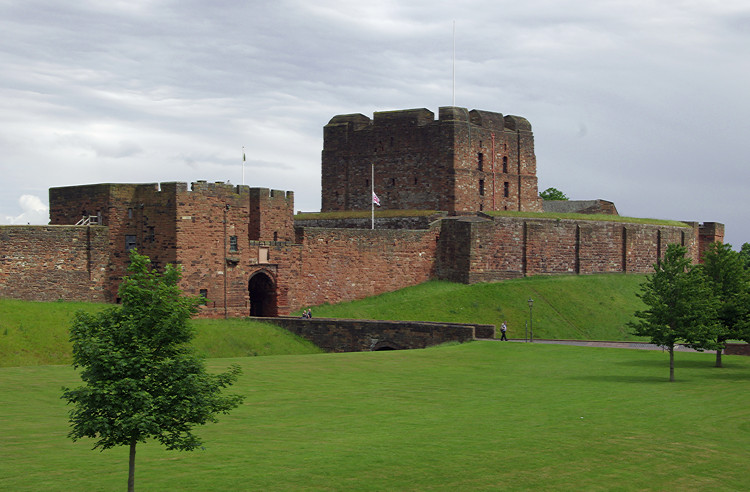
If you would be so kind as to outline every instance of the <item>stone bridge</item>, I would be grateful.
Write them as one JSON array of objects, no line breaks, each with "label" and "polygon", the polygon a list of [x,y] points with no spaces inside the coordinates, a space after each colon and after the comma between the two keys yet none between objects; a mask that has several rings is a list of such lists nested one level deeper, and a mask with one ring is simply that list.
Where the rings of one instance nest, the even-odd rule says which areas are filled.
[{"label": "stone bridge", "polygon": [[464,342],[477,339],[495,338],[495,325],[404,321],[393,321],[321,318],[278,317],[268,318],[252,317],[253,320],[275,324],[310,341],[319,347],[330,352],[348,352],[411,349],[423,348],[451,341]]}]

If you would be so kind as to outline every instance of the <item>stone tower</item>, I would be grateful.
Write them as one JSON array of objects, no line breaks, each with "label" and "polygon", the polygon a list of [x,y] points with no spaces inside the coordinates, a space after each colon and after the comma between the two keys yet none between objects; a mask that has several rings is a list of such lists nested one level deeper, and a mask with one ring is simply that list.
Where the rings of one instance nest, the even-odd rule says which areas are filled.
[{"label": "stone tower", "polygon": [[322,211],[361,210],[370,208],[373,174],[375,191],[385,209],[443,210],[452,213],[500,210],[541,211],[541,201],[538,196],[533,136],[529,122],[521,117],[457,107],[441,107],[438,121],[428,109],[415,109],[374,113],[373,120],[361,114],[335,116],[324,128],[324,147],[322,157]]}]

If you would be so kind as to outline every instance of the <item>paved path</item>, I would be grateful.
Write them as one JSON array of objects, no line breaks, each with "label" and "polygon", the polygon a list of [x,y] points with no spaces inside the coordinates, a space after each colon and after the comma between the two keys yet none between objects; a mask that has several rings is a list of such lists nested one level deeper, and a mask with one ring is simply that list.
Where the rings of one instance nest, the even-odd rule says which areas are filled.
[{"label": "paved path", "polygon": [[[645,350],[666,350],[662,347],[646,342],[593,341],[581,340],[566,340],[544,339],[534,339],[533,343],[554,344],[558,344],[597,347],[622,348]],[[696,350],[680,345],[675,345],[675,351],[688,352],[696,352]],[[521,339],[510,339],[511,342],[519,342],[523,343],[527,340]]]}]

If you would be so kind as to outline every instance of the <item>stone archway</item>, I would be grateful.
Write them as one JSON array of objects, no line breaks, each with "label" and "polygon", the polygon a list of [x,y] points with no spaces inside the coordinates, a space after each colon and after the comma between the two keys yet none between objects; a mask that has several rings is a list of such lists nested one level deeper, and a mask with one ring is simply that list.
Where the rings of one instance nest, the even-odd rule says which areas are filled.
[{"label": "stone archway", "polygon": [[371,351],[375,351],[398,350],[402,350],[402,347],[388,340],[384,341],[379,341],[375,343],[371,346]]},{"label": "stone archway", "polygon": [[272,277],[265,272],[259,271],[252,275],[249,280],[248,285],[250,304],[250,316],[267,317],[274,317],[278,316],[278,311],[276,290],[276,286]]}]

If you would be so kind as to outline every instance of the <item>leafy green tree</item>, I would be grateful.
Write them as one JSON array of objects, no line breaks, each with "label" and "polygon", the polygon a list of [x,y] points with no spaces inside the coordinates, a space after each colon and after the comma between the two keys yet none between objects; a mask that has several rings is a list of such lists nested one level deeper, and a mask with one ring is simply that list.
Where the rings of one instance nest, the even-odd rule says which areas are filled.
[{"label": "leafy green tree", "polygon": [[184,297],[177,284],[181,274],[179,268],[168,265],[163,274],[151,271],[149,258],[132,250],[130,257],[129,276],[124,278],[119,290],[122,305],[97,314],[77,313],[71,327],[74,367],[80,368],[84,385],[73,389],[65,388],[62,398],[74,405],[70,412],[71,431],[69,435],[74,441],[84,437],[97,439],[94,446],[103,450],[122,445],[130,446],[129,462],[128,491],[134,490],[135,445],[152,437],[171,450],[194,450],[202,442],[191,432],[194,426],[216,421],[216,414],[227,413],[244,399],[237,395],[222,395],[222,390],[235,382],[240,372],[239,367],[233,366],[225,373],[214,375],[206,373],[202,359],[195,354],[190,344],[194,334],[188,323],[201,301],[200,297]]},{"label": "leafy green tree", "polygon": [[750,243],[744,243],[741,247],[739,254],[741,258],[746,269],[750,270]]},{"label": "leafy green tree", "polygon": [[550,200],[565,201],[569,199],[563,192],[553,187],[551,187],[539,193],[539,196],[544,200]]},{"label": "leafy green tree", "polygon": [[674,381],[674,347],[678,343],[700,350],[716,348],[717,328],[717,302],[708,280],[701,268],[695,268],[690,259],[685,257],[686,248],[672,243],[667,249],[663,259],[654,265],[654,273],[649,275],[641,287],[641,292],[637,294],[647,306],[647,310],[635,312],[636,320],[629,323],[635,335],[649,337],[652,343],[664,347],[669,350],[670,381]]},{"label": "leafy green tree", "polygon": [[733,251],[731,245],[714,242],[709,245],[703,256],[703,262],[701,266],[709,279],[714,292],[719,302],[718,310],[719,330],[717,334],[716,367],[722,367],[722,353],[726,341],[730,339],[741,339],[750,342],[750,331],[749,327],[750,315],[750,270],[746,269],[740,253]]}]

